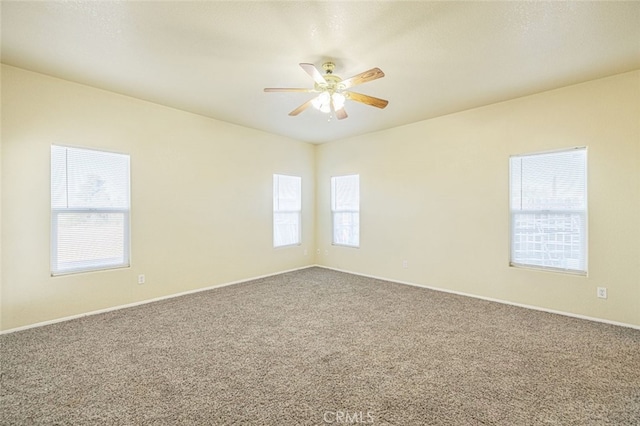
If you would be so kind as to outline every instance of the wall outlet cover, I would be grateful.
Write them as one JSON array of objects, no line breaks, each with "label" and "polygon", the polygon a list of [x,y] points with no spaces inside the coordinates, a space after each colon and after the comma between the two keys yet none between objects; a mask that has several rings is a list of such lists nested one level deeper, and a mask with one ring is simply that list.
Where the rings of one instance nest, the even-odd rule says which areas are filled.
[{"label": "wall outlet cover", "polygon": [[597,290],[597,297],[600,298],[607,299],[607,288],[602,287],[598,287]]}]

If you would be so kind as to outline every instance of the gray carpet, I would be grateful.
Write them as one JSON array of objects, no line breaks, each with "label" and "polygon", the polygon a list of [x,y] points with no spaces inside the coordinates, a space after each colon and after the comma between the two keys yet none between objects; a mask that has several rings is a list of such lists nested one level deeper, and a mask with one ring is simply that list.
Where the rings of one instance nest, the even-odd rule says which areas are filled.
[{"label": "gray carpet", "polygon": [[136,307],[0,336],[1,361],[0,422],[6,425],[38,424],[181,425],[310,425],[339,424],[412,425],[636,425],[640,423],[640,331],[514,307],[317,268],[312,268]]}]

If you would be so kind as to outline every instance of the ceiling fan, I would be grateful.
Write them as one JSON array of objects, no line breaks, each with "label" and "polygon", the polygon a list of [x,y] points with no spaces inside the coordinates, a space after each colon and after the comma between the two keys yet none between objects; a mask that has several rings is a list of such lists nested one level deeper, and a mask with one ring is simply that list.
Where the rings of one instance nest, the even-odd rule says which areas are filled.
[{"label": "ceiling fan", "polygon": [[333,74],[336,65],[331,62],[323,63],[324,75],[311,63],[299,63],[303,70],[312,77],[315,83],[313,88],[308,89],[302,88],[265,88],[264,92],[296,92],[319,93],[316,97],[304,103],[289,113],[290,116],[296,116],[312,105],[321,111],[327,113],[334,112],[337,119],[344,119],[348,117],[344,108],[345,100],[351,100],[379,108],[384,108],[389,104],[387,100],[382,99],[354,92],[350,88],[385,76],[379,68],[374,68],[344,80]]}]

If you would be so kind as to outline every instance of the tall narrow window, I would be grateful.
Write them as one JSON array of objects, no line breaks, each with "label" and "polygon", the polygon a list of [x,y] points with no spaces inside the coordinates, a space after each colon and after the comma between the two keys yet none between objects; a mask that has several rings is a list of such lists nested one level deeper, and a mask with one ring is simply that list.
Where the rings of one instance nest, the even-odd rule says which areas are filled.
[{"label": "tall narrow window", "polygon": [[355,247],[359,247],[359,175],[348,175],[348,176],[331,177],[331,201],[333,228],[333,244]]},{"label": "tall narrow window", "polygon": [[586,148],[577,148],[566,151],[517,156],[510,157],[511,256],[511,264],[585,273],[587,269],[587,209]]},{"label": "tall narrow window", "polygon": [[65,147],[53,145],[51,149],[51,265],[52,275],[56,275],[129,266],[130,159],[128,155],[91,150]]},{"label": "tall narrow window", "polygon": [[301,190],[301,177],[273,174],[273,241],[274,247],[297,245],[301,243],[301,211],[302,207]]}]

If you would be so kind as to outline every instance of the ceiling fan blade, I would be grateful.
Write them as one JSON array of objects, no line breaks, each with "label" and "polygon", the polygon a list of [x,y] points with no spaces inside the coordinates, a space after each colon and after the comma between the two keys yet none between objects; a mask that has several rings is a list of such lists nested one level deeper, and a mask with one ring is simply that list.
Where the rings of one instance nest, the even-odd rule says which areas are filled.
[{"label": "ceiling fan blade", "polygon": [[344,92],[345,98],[349,99],[382,109],[386,107],[389,101],[382,99],[354,92]]},{"label": "ceiling fan blade", "polygon": [[306,72],[312,77],[317,84],[327,84],[326,80],[324,78],[320,72],[313,64],[307,63],[300,63],[300,65],[303,69]]},{"label": "ceiling fan blade", "polygon": [[311,92],[318,92],[314,89],[296,88],[266,88],[265,87],[264,92],[304,92],[306,93]]},{"label": "ceiling fan blade", "polygon": [[299,114],[303,111],[307,109],[312,103],[315,98],[312,98],[312,99],[306,102],[295,109],[288,114],[291,116],[295,116]]},{"label": "ceiling fan blade", "polygon": [[342,81],[339,83],[346,88],[352,87],[361,84],[383,77],[385,74],[378,68],[374,68],[364,72]]}]

